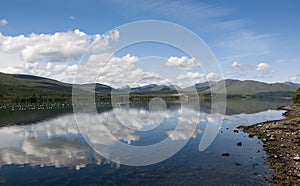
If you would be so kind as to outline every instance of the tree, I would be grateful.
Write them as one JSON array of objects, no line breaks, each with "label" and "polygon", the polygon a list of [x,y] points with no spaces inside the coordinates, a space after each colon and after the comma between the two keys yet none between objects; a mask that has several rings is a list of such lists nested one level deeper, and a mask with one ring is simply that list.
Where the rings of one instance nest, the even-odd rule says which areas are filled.
[{"label": "tree", "polygon": [[300,103],[300,87],[296,92],[293,97],[293,102],[296,103]]}]

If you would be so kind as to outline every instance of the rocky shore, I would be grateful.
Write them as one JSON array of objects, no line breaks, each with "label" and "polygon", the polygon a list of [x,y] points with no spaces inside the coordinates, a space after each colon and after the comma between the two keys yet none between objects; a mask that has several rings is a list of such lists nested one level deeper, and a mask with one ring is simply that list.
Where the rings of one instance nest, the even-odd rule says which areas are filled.
[{"label": "rocky shore", "polygon": [[267,160],[270,162],[270,169],[274,171],[274,176],[272,182],[277,185],[300,185],[300,106],[293,105],[279,108],[288,111],[284,113],[285,119],[274,121],[269,121],[249,126],[240,126],[239,128],[248,133],[249,135],[256,136],[261,139],[264,144],[264,149],[269,155]]}]

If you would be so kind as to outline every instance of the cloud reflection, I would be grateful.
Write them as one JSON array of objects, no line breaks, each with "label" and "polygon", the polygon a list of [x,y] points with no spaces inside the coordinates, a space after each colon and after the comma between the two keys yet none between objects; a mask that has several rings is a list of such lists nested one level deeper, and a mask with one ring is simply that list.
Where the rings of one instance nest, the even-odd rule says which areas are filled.
[{"label": "cloud reflection", "polygon": [[[94,146],[102,146],[106,147],[115,145],[115,141],[107,136],[107,131],[119,141],[123,141],[129,144],[140,139],[141,136],[137,133],[138,131],[126,126],[132,126],[137,129],[141,129],[150,128],[157,124],[161,118],[157,119],[155,116],[160,114],[158,110],[151,113],[148,109],[138,108],[131,108],[129,113],[135,117],[127,117],[126,110],[120,110],[123,108],[118,108],[120,113],[119,117],[123,117],[122,121],[126,121],[127,125],[125,125],[115,117],[115,113],[113,110],[94,115],[85,113],[78,114],[75,121],[74,115],[70,114],[62,116],[49,120],[30,125],[18,126],[13,126],[0,128],[0,166],[14,164],[21,165],[28,164],[32,166],[41,166],[68,167],[78,170],[89,164],[96,164],[100,165],[104,163],[111,163],[93,150],[82,137],[77,127],[76,122],[86,125],[80,128],[85,135],[85,138]],[[206,114],[201,114],[192,109],[188,109],[186,114],[181,114],[181,109],[177,110],[167,110],[165,114],[165,120],[182,122],[184,125],[179,126],[175,134],[173,129],[166,131],[166,134],[171,140],[176,141],[182,139],[187,139],[193,131],[195,133],[191,136],[195,139],[198,134],[202,133],[201,129],[194,130],[192,123],[199,123],[205,121]],[[135,118],[147,118],[147,122],[136,122]],[[149,117],[150,113],[152,117]]]}]

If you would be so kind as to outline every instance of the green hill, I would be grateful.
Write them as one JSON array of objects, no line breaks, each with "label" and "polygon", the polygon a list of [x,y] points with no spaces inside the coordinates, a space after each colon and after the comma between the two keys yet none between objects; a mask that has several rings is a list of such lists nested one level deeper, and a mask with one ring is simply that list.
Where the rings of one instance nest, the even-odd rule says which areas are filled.
[{"label": "green hill", "polygon": [[22,75],[8,74],[0,73],[0,102],[29,102],[33,103],[38,102],[52,102],[65,101],[69,101],[71,97],[72,86],[58,81],[46,78],[28,75]]},{"label": "green hill", "polygon": [[225,81],[226,88],[228,97],[233,96],[241,95],[246,96],[267,96],[288,97],[292,97],[295,92],[298,89],[294,87],[284,83],[267,83],[250,80],[241,81],[239,80],[233,80],[230,79],[222,81],[216,83],[212,85],[212,88],[217,91],[220,89],[221,85]]},{"label": "green hill", "polygon": [[[55,80],[47,78],[29,75],[17,74],[8,74],[0,73],[0,103],[26,103],[49,102],[71,102],[72,98],[72,85]],[[103,96],[109,94],[111,90],[111,87],[104,85],[100,84],[96,84],[95,89],[96,93]],[[85,85],[88,86],[88,84]]]},{"label": "green hill", "polygon": [[[63,83],[56,80],[31,75],[9,74],[0,73],[0,103],[29,103],[52,102],[71,102],[72,98],[72,84]],[[264,97],[292,97],[297,90],[296,86],[292,86],[286,83],[270,83],[272,84],[249,80],[242,81],[229,79],[217,82],[209,82],[199,83],[194,86],[199,93],[204,93],[204,95],[209,95],[210,90],[213,89],[218,92],[222,84],[225,83],[228,97],[242,97],[246,96],[257,97],[255,96]],[[169,85],[171,86],[150,84],[142,87],[136,87],[131,89],[131,95],[139,100],[144,100],[143,96],[153,97],[155,94],[159,94],[167,99],[168,96],[175,96],[178,89],[184,91],[189,89],[180,89],[178,86]],[[110,94],[113,87],[97,83],[95,87],[96,97],[97,101],[110,102]],[[84,84],[77,87],[84,89],[85,86],[89,87],[93,84]],[[121,92],[119,93],[122,94],[122,90],[114,89]],[[296,99],[298,99],[297,94],[296,95]]]}]

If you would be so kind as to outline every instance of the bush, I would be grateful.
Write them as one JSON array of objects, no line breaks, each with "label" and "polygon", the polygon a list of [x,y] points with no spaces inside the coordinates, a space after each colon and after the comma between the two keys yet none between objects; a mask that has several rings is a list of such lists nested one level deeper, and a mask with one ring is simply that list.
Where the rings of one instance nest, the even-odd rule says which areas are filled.
[{"label": "bush", "polygon": [[293,101],[294,103],[298,103],[299,105],[300,101],[300,87],[296,92],[293,97]]}]

